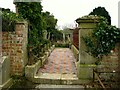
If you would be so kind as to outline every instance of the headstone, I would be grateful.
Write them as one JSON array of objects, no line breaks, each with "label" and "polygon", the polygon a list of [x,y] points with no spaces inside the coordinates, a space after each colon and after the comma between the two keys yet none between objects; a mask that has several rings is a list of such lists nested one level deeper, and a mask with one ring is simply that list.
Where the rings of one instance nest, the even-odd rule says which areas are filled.
[{"label": "headstone", "polygon": [[44,30],[43,36],[45,40],[46,38],[47,40],[47,30]]},{"label": "headstone", "polygon": [[0,90],[3,88],[6,88],[10,86],[11,85],[10,72],[10,61],[8,57],[7,56],[3,56],[1,60],[0,61]]}]

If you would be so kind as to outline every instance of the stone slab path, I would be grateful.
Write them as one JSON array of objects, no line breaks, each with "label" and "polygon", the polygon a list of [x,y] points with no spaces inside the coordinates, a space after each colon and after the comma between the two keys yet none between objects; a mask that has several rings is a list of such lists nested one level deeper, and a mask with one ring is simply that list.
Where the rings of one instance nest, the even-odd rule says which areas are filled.
[{"label": "stone slab path", "polygon": [[62,74],[76,74],[76,70],[77,72],[75,64],[76,59],[75,59],[73,54],[71,50],[68,48],[55,48],[48,58],[48,62],[43,66],[45,67],[40,68],[38,72],[39,73],[47,73],[51,74],[49,73],[53,74],[51,73]]}]

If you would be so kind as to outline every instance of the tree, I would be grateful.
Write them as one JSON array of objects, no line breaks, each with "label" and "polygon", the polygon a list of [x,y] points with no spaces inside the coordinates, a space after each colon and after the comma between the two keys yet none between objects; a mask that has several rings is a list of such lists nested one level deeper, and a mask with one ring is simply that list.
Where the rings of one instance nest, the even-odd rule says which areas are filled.
[{"label": "tree", "polygon": [[29,39],[28,43],[32,45],[35,45],[43,42],[44,40],[43,36],[44,30],[47,30],[48,34],[49,32],[51,36],[54,36],[52,37],[50,38],[54,38],[55,35],[54,34],[56,33],[53,33],[55,29],[57,22],[57,18],[56,20],[52,14],[49,13],[51,12],[42,12],[42,7],[41,2],[21,2],[17,3],[16,1],[17,8],[18,6],[18,11],[19,15],[23,17],[25,19],[29,21],[29,28],[30,28],[29,32],[29,36],[28,40]]},{"label": "tree", "polygon": [[48,12],[43,12],[42,14],[45,21],[46,21],[46,26],[47,24],[46,28],[49,33],[51,30],[55,30],[56,25],[57,23],[57,19],[55,19],[53,15],[49,14],[51,13],[47,11]]},{"label": "tree", "polygon": [[94,9],[93,10],[89,15],[96,15],[105,17],[107,20],[109,25],[111,25],[111,18],[107,10],[103,7],[98,7]]},{"label": "tree", "polygon": [[21,16],[29,22],[29,34],[28,43],[32,45],[36,45],[40,43],[41,41],[42,43],[43,37],[43,30],[45,30],[45,26],[46,28],[45,23],[45,22],[43,18],[42,17],[42,7],[41,2],[16,2],[16,4],[18,8],[18,12],[20,16]]},{"label": "tree", "polygon": [[[46,29],[48,33],[50,33],[50,34],[50,40],[54,40],[53,39],[55,40],[56,34],[59,33],[56,28],[55,28],[57,23],[57,19],[55,19],[55,17],[51,14],[49,13],[51,12],[46,11],[48,12],[43,12],[42,15],[44,20],[46,24]],[[49,34],[48,34],[48,35],[49,35]]]}]

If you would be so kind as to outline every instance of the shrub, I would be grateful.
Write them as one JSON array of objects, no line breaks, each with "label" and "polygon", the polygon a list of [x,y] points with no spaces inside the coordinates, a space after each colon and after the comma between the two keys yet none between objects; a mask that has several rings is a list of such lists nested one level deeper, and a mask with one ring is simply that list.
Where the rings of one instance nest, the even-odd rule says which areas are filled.
[{"label": "shrub", "polygon": [[[91,36],[88,36],[82,37],[87,47],[87,52],[91,55],[97,58],[99,59],[97,60],[102,60],[102,58],[104,55],[108,55],[109,54],[111,50],[115,48],[116,43],[120,42],[120,30],[115,27],[116,26],[108,25],[108,24],[105,18],[102,18],[95,29],[95,31],[94,29]],[[98,63],[100,62],[98,61],[97,61]]]}]

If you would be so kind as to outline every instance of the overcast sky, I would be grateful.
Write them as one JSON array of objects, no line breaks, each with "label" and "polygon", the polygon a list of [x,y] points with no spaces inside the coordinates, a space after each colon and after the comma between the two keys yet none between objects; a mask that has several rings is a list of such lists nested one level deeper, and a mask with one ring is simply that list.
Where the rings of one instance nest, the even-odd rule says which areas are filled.
[{"label": "overcast sky", "polygon": [[[109,13],[111,17],[111,21],[112,25],[114,25],[118,27],[118,3],[120,0],[42,0],[42,4],[43,8],[44,11],[48,11],[55,16],[58,20],[58,21],[57,25],[61,27],[68,26],[74,27],[73,26],[75,25],[75,21],[76,19],[85,15],[88,15],[94,8],[99,6],[104,7],[105,7],[105,8]],[[13,0],[0,0],[0,7],[6,8],[10,8],[13,11],[15,11],[15,7],[13,3]]]}]

